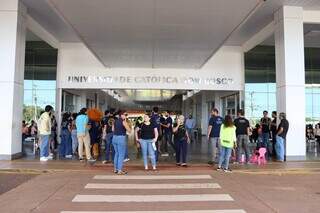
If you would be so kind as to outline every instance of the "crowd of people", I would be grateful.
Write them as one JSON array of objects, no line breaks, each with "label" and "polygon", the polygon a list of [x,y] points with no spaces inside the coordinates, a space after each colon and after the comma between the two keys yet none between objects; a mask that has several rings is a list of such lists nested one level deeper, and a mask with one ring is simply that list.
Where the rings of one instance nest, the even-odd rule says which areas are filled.
[{"label": "crowd of people", "polygon": [[[187,119],[182,115],[171,116],[170,110],[159,114],[159,108],[155,106],[151,112],[147,112],[142,116],[138,117],[134,121],[128,118],[128,114],[123,110],[116,111],[112,109],[105,111],[104,116],[93,118],[89,116],[86,108],[82,108],[79,113],[63,113],[61,121],[61,129],[60,134],[61,140],[58,151],[60,158],[72,159],[74,155],[81,161],[85,160],[90,163],[94,163],[101,156],[103,164],[113,163],[114,173],[121,175],[127,173],[123,168],[124,162],[129,161],[128,152],[128,136],[133,132],[135,142],[137,149],[142,155],[144,169],[149,171],[149,158],[151,162],[152,171],[157,171],[157,165],[159,156],[169,156],[169,151],[176,159],[176,166],[187,167],[187,162],[188,144],[192,141],[196,140],[194,133],[196,121],[190,114]],[[235,159],[235,163],[249,163],[251,152],[249,148],[250,141],[256,142],[256,149],[265,148],[267,151],[266,157],[270,160],[273,156],[279,161],[284,161],[284,143],[289,126],[285,113],[280,113],[279,117],[280,121],[277,127],[277,116],[276,112],[272,112],[272,119],[268,117],[268,112],[265,110],[259,124],[252,130],[249,122],[244,116],[243,110],[238,110],[238,115],[234,120],[229,114],[223,118],[219,115],[219,110],[213,107],[208,125],[207,140],[211,144],[212,150],[212,158],[209,164],[217,164],[217,170],[222,170],[230,173],[229,162],[232,155]],[[47,105],[37,124],[34,120],[29,126],[23,123],[23,140],[29,134],[36,136],[39,135],[40,146],[40,161],[47,161],[52,159],[56,134],[56,125],[53,113],[53,106]],[[104,144],[104,150],[101,149],[101,144]]]},{"label": "crowd of people", "polygon": [[[272,119],[268,117],[268,112],[264,110],[263,116],[258,124],[257,124],[253,130],[250,126],[249,120],[244,117],[244,112],[242,109],[238,110],[237,117],[233,121],[230,115],[225,116],[225,118],[220,117],[217,109],[213,109],[211,113],[212,115],[209,121],[208,133],[207,134],[208,141],[210,141],[212,145],[212,159],[211,164],[218,162],[218,166],[217,170],[223,170],[230,173],[229,162],[233,150],[235,151],[233,154],[235,158],[235,163],[250,163],[250,148],[249,150],[250,141],[256,142],[256,150],[262,148],[266,148],[266,158],[269,159],[274,158],[278,161],[283,162],[285,155],[285,140],[289,128],[289,124],[285,113],[280,113],[279,116],[280,121],[277,127],[277,113],[272,111]],[[220,151],[219,159],[217,159],[217,147]]]}]

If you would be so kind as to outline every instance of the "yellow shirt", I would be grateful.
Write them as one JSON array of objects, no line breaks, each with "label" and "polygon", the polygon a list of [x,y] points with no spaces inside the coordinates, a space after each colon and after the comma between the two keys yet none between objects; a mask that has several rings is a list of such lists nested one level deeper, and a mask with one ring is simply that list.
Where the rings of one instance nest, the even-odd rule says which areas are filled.
[{"label": "yellow shirt", "polygon": [[236,127],[234,126],[230,127],[226,127],[223,125],[221,125],[220,132],[220,140],[221,146],[229,148],[233,148],[236,141]]},{"label": "yellow shirt", "polygon": [[48,112],[44,112],[40,117],[38,122],[39,130],[40,135],[50,135],[51,133],[51,118]]}]

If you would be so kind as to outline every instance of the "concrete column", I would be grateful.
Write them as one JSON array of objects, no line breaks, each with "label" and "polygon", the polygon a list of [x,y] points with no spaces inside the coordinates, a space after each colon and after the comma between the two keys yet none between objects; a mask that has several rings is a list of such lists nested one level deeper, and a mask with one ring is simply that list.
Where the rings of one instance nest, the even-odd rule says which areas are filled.
[{"label": "concrete column", "polygon": [[287,137],[286,146],[286,152],[287,160],[305,159],[306,153],[305,130],[305,77],[304,54],[304,44],[303,21],[303,7],[298,7],[285,6],[276,12],[274,17],[275,21],[276,69],[277,97],[277,108],[278,114],[281,112],[285,112],[290,125]]},{"label": "concrete column", "polygon": [[83,108],[87,107],[86,106],[87,95],[85,91],[81,91],[80,96],[80,101],[79,106],[80,104],[80,109]]},{"label": "concrete column", "polygon": [[202,134],[205,135],[207,133],[208,121],[208,107],[206,93],[207,92],[203,91],[201,93],[201,123]]},{"label": "concrete column", "polygon": [[26,17],[27,11],[23,4],[16,0],[0,0],[0,65],[1,69],[0,90],[3,91],[1,97],[2,104],[0,108],[0,116],[3,122],[1,122],[0,127],[1,142],[0,157],[1,160],[10,160],[21,156],[22,146],[21,134],[22,120],[23,95],[24,89],[25,42],[26,30]]}]

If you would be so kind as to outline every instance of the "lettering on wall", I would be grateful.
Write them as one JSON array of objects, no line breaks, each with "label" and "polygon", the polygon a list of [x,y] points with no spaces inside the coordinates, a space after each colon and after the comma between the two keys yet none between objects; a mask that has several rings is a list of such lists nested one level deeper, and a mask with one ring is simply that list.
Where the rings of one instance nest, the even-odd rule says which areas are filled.
[{"label": "lettering on wall", "polygon": [[133,84],[131,83],[140,84],[175,84],[196,85],[229,85],[234,83],[233,78],[223,77],[204,77],[206,78],[198,77],[181,77],[159,76],[67,76],[67,83],[110,83],[108,84],[117,83],[124,83]]}]

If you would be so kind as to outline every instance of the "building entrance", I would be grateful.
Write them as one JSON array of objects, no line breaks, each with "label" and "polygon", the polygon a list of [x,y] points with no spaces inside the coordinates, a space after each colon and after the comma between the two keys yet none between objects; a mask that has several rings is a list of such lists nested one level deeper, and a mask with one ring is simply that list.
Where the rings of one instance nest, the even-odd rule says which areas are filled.
[{"label": "building entrance", "polygon": [[[133,129],[138,117],[143,116],[144,112],[151,112],[154,107],[158,107],[160,115],[167,116],[165,112],[169,111],[169,115],[175,123],[176,115],[184,115],[186,119],[191,118],[194,120],[194,125],[190,136],[192,140],[188,147],[188,160],[195,163],[206,162],[210,159],[212,149],[206,138],[208,123],[210,116],[211,108],[217,108],[222,116],[229,114],[235,115],[239,107],[239,91],[216,91],[194,90],[159,90],[137,89],[65,89],[62,91],[61,106],[61,113],[70,112],[78,112],[82,107],[99,109],[102,113],[106,110],[116,111],[119,109],[126,110]],[[127,158],[134,162],[140,160],[140,152],[135,141],[134,134],[132,133],[128,135],[128,154]],[[174,162],[174,149],[169,146],[168,152],[163,157],[160,153],[160,161],[167,162]],[[105,146],[102,140],[100,144],[99,160],[103,161],[105,157]],[[164,139],[162,134],[160,145]]]}]

